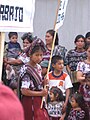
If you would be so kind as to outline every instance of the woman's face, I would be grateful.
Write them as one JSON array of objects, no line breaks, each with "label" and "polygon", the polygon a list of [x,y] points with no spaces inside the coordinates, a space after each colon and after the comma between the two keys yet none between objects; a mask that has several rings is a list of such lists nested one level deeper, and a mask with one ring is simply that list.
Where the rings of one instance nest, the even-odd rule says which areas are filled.
[{"label": "woman's face", "polygon": [[90,45],[90,37],[87,37],[89,38],[85,38],[87,39],[85,40],[87,44],[89,43]]},{"label": "woman's face", "polygon": [[90,47],[89,47],[86,52],[87,52],[87,55],[90,59]]},{"label": "woman's face", "polygon": [[46,45],[52,45],[53,41],[53,37],[50,33],[46,33],[45,39],[46,41]]},{"label": "woman's face", "polygon": [[75,42],[76,48],[80,49],[84,48],[85,44],[84,40],[85,39],[82,38],[78,39],[76,43]]},{"label": "woman's face", "polygon": [[26,39],[24,40],[23,41],[23,48],[25,48],[29,46],[30,46],[31,43]]}]

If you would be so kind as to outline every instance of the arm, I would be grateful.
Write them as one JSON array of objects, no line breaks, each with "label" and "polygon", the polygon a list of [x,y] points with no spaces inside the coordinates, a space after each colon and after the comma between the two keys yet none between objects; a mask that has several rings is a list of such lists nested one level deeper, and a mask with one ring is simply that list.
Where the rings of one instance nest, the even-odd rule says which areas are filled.
[{"label": "arm", "polygon": [[71,71],[68,64],[67,66],[66,64],[66,69],[68,73],[69,74],[70,74],[70,70]]},{"label": "arm", "polygon": [[85,76],[81,71],[77,71],[77,80],[82,83],[85,78]]},{"label": "arm", "polygon": [[70,93],[70,89],[68,89],[70,88],[66,89],[66,97],[65,102],[65,106],[67,106],[69,98]]},{"label": "arm", "polygon": [[70,93],[70,89],[68,89],[70,88],[66,89],[66,97],[65,102],[63,106],[63,112],[67,111],[66,110],[66,109],[68,102]]},{"label": "arm", "polygon": [[14,59],[16,60],[10,60],[6,62],[9,64],[14,65],[18,65],[23,64],[22,60],[18,59]]},{"label": "arm", "polygon": [[22,94],[26,96],[46,96],[48,93],[47,89],[43,89],[42,91],[33,91],[29,89],[23,88],[22,87],[21,92]]},{"label": "arm", "polygon": [[66,115],[66,113],[63,113],[63,114],[60,118],[59,120],[64,120],[64,119]]}]

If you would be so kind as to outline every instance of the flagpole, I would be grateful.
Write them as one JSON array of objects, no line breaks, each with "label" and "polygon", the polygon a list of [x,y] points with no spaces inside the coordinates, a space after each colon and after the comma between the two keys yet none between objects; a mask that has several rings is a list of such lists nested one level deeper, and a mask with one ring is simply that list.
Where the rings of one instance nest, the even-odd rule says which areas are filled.
[{"label": "flagpole", "polygon": [[[60,4],[60,0],[58,0],[58,7],[56,13],[56,17],[54,27],[55,32],[54,35],[52,46],[51,53],[48,66],[46,78],[48,79],[48,75],[50,68],[52,57],[54,48],[55,42],[57,31],[58,30],[55,30],[56,23],[58,14],[58,12]],[[44,96],[42,99],[41,105],[41,109],[42,109],[44,100]],[[45,85],[44,88],[45,90],[47,87],[47,85]]]},{"label": "flagpole", "polygon": [[2,72],[3,60],[4,47],[5,34],[4,32],[0,32],[0,82],[2,79]]},{"label": "flagpole", "polygon": [[62,0],[58,0],[58,6],[56,12],[56,16],[54,24],[54,31],[55,29],[57,18],[60,5],[60,1]]}]

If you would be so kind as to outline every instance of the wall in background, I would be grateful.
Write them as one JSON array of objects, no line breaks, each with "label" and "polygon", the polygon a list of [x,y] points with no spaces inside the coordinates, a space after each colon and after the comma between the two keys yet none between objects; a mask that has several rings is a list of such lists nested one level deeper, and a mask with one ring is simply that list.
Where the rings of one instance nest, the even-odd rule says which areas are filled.
[{"label": "wall in background", "polygon": [[[67,48],[68,50],[74,48],[74,40],[76,36],[76,35],[81,34],[85,35],[86,33],[86,32],[90,31],[90,0],[67,0],[69,1],[67,6],[66,15],[63,26],[58,30],[59,35],[59,39],[60,39],[59,43]],[[58,2],[58,0],[36,0],[36,4],[34,22],[34,33],[32,34],[36,35],[41,38],[45,41],[45,34],[48,29],[52,29],[54,26],[55,19],[56,15],[57,6]],[[21,44],[22,46],[22,42],[21,38],[20,38],[23,33],[19,33],[19,41]],[[6,34],[6,40],[8,40],[7,33]]]}]

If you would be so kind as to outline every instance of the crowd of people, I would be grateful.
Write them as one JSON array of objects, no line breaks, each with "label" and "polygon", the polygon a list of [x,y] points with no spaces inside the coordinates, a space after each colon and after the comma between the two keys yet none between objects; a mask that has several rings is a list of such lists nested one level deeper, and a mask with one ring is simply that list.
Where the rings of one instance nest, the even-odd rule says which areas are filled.
[{"label": "crowd of people", "polygon": [[[23,42],[23,49],[18,42],[18,33],[16,32],[9,32],[8,37],[10,41],[9,42],[5,42],[4,52],[3,63],[2,78],[2,82],[11,89],[20,101],[23,107],[24,112],[23,119],[28,120],[90,120],[90,32],[86,33],[85,38],[84,36],[80,34],[76,36],[75,41],[74,39],[75,48],[68,51],[67,51],[66,47],[59,45],[59,40],[58,33],[56,33],[56,36],[55,43],[50,66],[49,71],[48,70],[48,66],[52,48],[52,45],[54,37],[55,32],[52,28],[46,32],[45,39],[45,43],[41,39],[37,37],[33,37],[32,33],[25,33],[21,38]],[[66,68],[66,71],[64,71],[64,68]],[[41,109],[41,104],[43,105]]]}]

